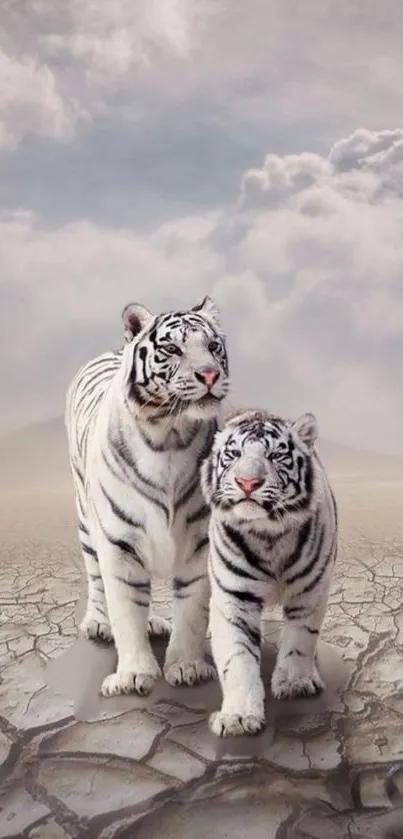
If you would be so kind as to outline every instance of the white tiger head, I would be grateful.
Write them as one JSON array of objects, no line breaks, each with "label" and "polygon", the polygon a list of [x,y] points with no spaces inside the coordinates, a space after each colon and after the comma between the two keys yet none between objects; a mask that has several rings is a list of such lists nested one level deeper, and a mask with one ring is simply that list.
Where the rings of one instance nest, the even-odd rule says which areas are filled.
[{"label": "white tiger head", "polygon": [[221,328],[218,309],[210,298],[206,297],[203,302],[189,310],[169,312],[155,316],[140,304],[130,304],[125,307],[122,316],[125,328],[124,368],[128,400],[141,410],[141,416],[158,418],[184,416],[194,419],[208,419],[216,416],[229,387],[228,366],[225,337]]},{"label": "white tiger head", "polygon": [[202,466],[202,487],[207,502],[223,514],[243,520],[262,520],[280,523],[288,515],[301,514],[310,507],[314,491],[315,477],[315,458],[314,445],[318,434],[316,419],[312,414],[304,414],[293,423],[264,411],[247,411],[229,420],[223,430],[217,433],[211,454]]}]

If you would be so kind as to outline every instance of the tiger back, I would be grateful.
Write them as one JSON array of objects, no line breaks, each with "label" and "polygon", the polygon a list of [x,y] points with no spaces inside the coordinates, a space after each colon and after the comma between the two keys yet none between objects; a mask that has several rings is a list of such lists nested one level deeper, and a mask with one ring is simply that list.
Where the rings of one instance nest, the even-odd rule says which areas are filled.
[{"label": "tiger back", "polygon": [[87,609],[80,628],[88,638],[115,642],[118,655],[117,670],[105,679],[101,689],[105,696],[133,691],[144,694],[150,691],[161,672],[150,645],[149,634],[169,631],[166,622],[149,614],[152,580],[159,576],[171,581],[173,588],[173,622],[163,671],[170,684],[190,684],[214,676],[214,669],[203,658],[208,601],[207,556],[209,510],[203,498],[200,481],[200,464],[210,452],[222,402],[228,390],[228,367],[225,340],[214,303],[208,298],[192,309],[154,316],[140,304],[130,304],[123,312],[126,344],[122,350],[105,354],[89,362],[78,372],[67,393],[66,416],[71,468],[75,489],[79,534],[87,575],[88,590]]}]

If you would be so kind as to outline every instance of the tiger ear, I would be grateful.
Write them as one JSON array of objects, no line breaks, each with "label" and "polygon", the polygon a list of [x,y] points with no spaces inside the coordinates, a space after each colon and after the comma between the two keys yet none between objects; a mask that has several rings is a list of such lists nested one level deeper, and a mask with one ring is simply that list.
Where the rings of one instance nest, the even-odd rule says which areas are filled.
[{"label": "tiger ear", "polygon": [[220,311],[218,307],[213,300],[209,296],[205,296],[202,302],[194,306],[191,310],[205,314],[213,320],[216,324],[220,324]]},{"label": "tiger ear", "polygon": [[145,307],[139,304],[134,303],[130,303],[123,309],[122,316],[123,323],[125,328],[124,335],[125,342],[131,342],[147,325],[151,321],[153,317],[152,313]]},{"label": "tiger ear", "polygon": [[216,482],[214,476],[214,465],[213,460],[214,456],[212,452],[204,461],[202,465],[200,474],[201,478],[201,486],[206,503],[210,505],[217,487],[216,486]]},{"label": "tiger ear", "polygon": [[303,413],[296,421],[291,424],[291,428],[296,432],[300,439],[307,447],[311,451],[318,437],[318,425],[315,416],[311,413]]}]

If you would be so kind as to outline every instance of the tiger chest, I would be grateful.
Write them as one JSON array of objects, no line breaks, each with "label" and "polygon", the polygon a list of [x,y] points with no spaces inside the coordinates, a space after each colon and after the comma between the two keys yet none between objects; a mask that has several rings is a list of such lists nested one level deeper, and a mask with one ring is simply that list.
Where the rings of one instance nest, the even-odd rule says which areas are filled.
[{"label": "tiger chest", "polygon": [[176,452],[176,456],[155,459],[154,467],[152,471],[154,487],[148,498],[143,497],[141,501],[145,531],[146,550],[149,567],[155,576],[165,578],[172,576],[179,559],[191,551],[191,539],[195,535],[188,532],[187,519],[189,512],[203,503],[199,478],[189,467],[189,459]]}]

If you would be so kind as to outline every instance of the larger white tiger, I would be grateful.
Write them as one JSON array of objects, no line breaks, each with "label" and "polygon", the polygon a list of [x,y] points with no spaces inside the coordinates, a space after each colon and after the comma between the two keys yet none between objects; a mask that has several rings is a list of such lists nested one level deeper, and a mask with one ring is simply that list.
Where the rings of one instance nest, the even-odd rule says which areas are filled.
[{"label": "larger white tiger", "polygon": [[217,434],[213,450],[201,470],[206,501],[211,505],[209,567],[212,591],[210,621],[213,653],[223,692],[222,710],[211,715],[210,725],[214,733],[220,736],[258,732],[265,724],[264,688],[260,672],[261,640],[260,620],[265,603],[276,601],[283,603],[284,629],[271,684],[274,697],[279,698],[314,694],[322,689],[323,683],[316,666],[316,648],[325,611],[337,546],[337,515],[335,501],[323,466],[315,449],[317,426],[313,414],[306,414],[291,422],[263,411],[248,411],[230,419],[223,430]]},{"label": "larger white tiger", "polygon": [[161,622],[148,619],[152,577],[173,579],[173,610],[172,631],[166,654],[164,676],[173,685],[193,683],[216,676],[214,668],[204,660],[204,644],[208,613],[209,588],[207,575],[208,513],[200,485],[200,465],[211,449],[220,405],[228,390],[228,368],[225,341],[214,302],[207,298],[189,311],[178,311],[154,316],[143,306],[131,304],[123,312],[126,343],[122,350],[105,354],[87,363],[74,377],[67,394],[66,417],[71,467],[74,481],[80,539],[88,578],[88,602],[81,628],[87,637],[115,641],[118,657],[117,670],[104,679],[101,692],[106,696],[128,692],[149,693],[162,673],[150,645],[148,630],[161,629]]}]

